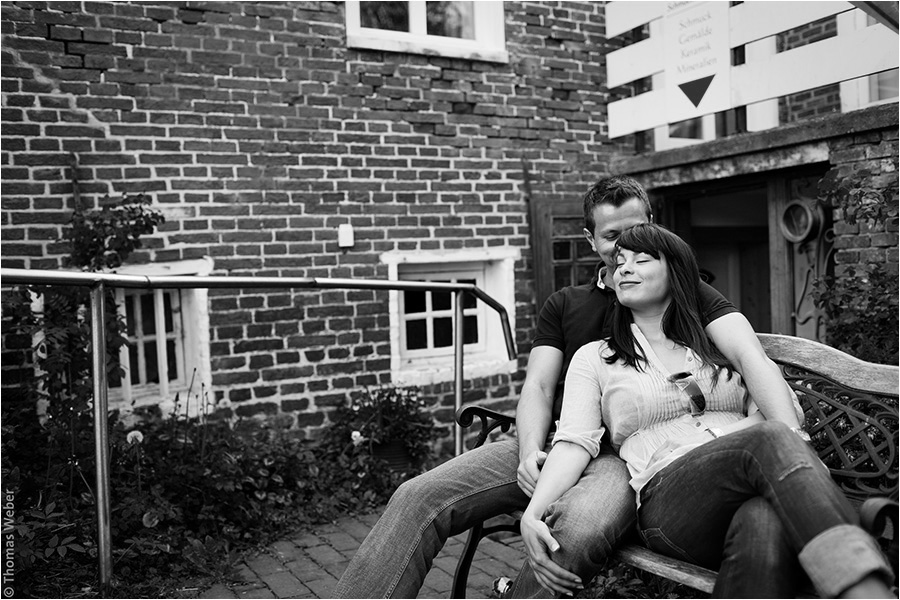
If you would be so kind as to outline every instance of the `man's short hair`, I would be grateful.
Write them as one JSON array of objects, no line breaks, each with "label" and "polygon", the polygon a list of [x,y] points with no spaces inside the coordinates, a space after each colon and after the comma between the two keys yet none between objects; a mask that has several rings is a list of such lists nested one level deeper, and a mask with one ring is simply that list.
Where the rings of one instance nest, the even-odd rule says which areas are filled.
[{"label": "man's short hair", "polygon": [[583,203],[585,228],[593,234],[596,226],[593,216],[595,207],[602,204],[609,204],[615,207],[619,207],[630,200],[636,198],[644,204],[648,220],[652,221],[652,210],[647,193],[641,185],[634,179],[625,175],[617,175],[602,179],[592,185],[584,196]]}]

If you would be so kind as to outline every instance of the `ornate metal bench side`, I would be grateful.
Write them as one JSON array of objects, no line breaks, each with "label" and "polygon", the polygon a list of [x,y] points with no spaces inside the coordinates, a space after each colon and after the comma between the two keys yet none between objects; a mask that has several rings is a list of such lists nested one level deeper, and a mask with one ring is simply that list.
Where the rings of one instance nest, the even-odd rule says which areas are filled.
[{"label": "ornate metal bench side", "polygon": [[[772,334],[759,334],[759,339],[770,358],[779,365],[786,380],[798,396],[806,416],[805,426],[820,457],[830,469],[835,480],[851,501],[859,506],[862,524],[879,539],[892,564],[897,565],[898,508],[898,385],[900,374],[898,367],[864,362],[823,344],[796,337]],[[708,593],[712,591],[717,573],[659,555],[637,544],[626,544],[613,555],[618,560]],[[478,544],[483,537],[499,531],[519,533],[517,517],[512,524],[489,527],[480,524],[472,528],[458,563],[452,589],[454,598],[464,598],[469,570]],[[464,428],[471,426],[477,416],[482,427],[473,447],[484,445],[491,432],[498,429],[506,433],[515,423],[514,417],[475,405],[465,405],[457,412],[457,422]]]}]

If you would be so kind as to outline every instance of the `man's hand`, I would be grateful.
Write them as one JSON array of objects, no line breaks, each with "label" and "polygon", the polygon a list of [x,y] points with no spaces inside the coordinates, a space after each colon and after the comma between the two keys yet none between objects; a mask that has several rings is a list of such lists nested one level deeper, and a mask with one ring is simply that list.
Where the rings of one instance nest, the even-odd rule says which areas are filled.
[{"label": "man's hand", "polygon": [[554,594],[572,594],[584,588],[579,577],[556,564],[551,557],[552,552],[559,550],[560,546],[552,536],[548,527],[542,520],[536,519],[526,514],[521,521],[521,532],[531,564],[538,582],[542,587]]},{"label": "man's hand", "polygon": [[517,470],[518,485],[529,498],[533,495],[534,490],[541,468],[547,457],[547,453],[539,450],[530,453],[520,463]]}]

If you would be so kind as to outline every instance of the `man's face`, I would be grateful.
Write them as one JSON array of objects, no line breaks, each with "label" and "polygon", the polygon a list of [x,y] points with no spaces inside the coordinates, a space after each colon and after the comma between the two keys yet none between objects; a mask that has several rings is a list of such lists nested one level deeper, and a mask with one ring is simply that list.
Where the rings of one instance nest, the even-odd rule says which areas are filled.
[{"label": "man's face", "polygon": [[591,232],[585,228],[584,233],[592,248],[600,257],[609,269],[615,269],[615,261],[614,252],[616,242],[621,232],[634,225],[648,221],[644,203],[635,197],[617,207],[607,204],[600,204],[594,208],[593,216],[595,224],[595,231]]}]

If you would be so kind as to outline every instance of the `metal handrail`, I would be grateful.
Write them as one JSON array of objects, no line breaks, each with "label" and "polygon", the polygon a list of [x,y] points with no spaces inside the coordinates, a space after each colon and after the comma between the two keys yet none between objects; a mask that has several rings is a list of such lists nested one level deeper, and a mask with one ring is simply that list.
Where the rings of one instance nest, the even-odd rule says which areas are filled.
[{"label": "metal handrail", "polygon": [[[515,360],[517,356],[507,311],[500,303],[473,284],[418,281],[294,277],[196,276],[152,276],[72,271],[48,271],[10,268],[0,268],[0,285],[36,285],[85,286],[90,288],[95,441],[98,533],[98,553],[101,588],[106,590],[111,579],[112,571],[110,523],[108,414],[108,387],[105,372],[106,339],[105,332],[105,287],[151,289],[295,288],[312,289],[351,289],[417,291],[443,291],[455,293],[454,330],[454,399],[457,412],[462,405],[463,367],[463,294],[469,292],[495,310],[499,314],[509,360]],[[455,425],[455,454],[462,454],[462,429]]]}]

